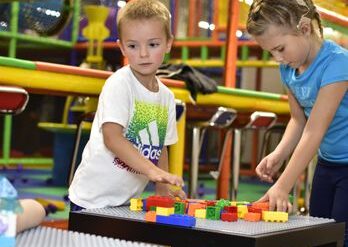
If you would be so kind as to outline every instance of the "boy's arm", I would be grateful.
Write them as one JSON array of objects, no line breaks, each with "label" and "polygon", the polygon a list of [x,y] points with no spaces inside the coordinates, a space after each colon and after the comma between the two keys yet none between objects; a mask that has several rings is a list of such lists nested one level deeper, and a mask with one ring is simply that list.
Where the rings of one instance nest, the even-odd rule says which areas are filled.
[{"label": "boy's arm", "polygon": [[288,199],[288,194],[294,185],[299,175],[302,173],[316,153],[325,134],[338,108],[340,103],[348,89],[348,81],[330,84],[320,89],[318,96],[305,127],[300,140],[286,168],[274,186],[267,192],[270,202],[270,209],[285,210]]},{"label": "boy's arm", "polygon": [[[184,193],[181,189],[182,188],[174,188],[170,185],[158,182],[156,184],[156,193],[157,195],[170,196],[177,196],[183,199],[187,198],[186,197],[185,191]],[[160,158],[158,162],[158,167],[163,170],[166,171],[170,170],[169,169],[168,160],[168,150],[167,146],[164,146],[162,150]]]},{"label": "boy's arm", "polygon": [[167,183],[178,186],[183,186],[183,181],[180,177],[170,174],[156,166],[150,161],[141,155],[134,147],[123,135],[123,127],[119,124],[107,122],[103,124],[102,129],[104,139],[104,143],[109,150],[115,154],[119,158],[132,168],[144,175],[154,182],[158,182]]}]

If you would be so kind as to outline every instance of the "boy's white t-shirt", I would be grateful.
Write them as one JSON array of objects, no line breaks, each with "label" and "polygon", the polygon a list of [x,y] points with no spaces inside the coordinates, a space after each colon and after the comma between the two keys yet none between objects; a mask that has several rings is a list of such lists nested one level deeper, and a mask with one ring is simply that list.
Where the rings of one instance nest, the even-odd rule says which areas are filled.
[{"label": "boy's white t-shirt", "polygon": [[117,158],[104,144],[102,132],[102,125],[107,122],[118,123],[124,127],[124,135],[142,155],[157,164],[163,146],[174,144],[177,140],[175,103],[173,93],[163,84],[158,80],[159,92],[152,92],[147,89],[136,79],[129,66],[125,66],[116,72],[108,78],[101,92],[97,110],[92,126],[90,138],[82,154],[82,160],[76,172],[69,190],[69,197],[72,202],[84,208],[97,208],[127,204],[131,198],[139,197],[148,183],[148,179]]}]

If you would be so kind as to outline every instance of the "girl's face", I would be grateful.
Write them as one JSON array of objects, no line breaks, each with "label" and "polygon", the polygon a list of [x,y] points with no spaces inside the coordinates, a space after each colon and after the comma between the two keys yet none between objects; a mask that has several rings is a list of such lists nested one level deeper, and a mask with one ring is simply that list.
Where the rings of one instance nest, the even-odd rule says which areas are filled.
[{"label": "girl's face", "polygon": [[310,34],[304,33],[297,35],[293,34],[290,30],[283,27],[278,26],[274,25],[270,25],[264,34],[258,36],[254,36],[257,43],[265,50],[269,51],[277,62],[287,65],[291,66],[292,68],[305,70],[308,67],[312,60],[311,51]]},{"label": "girl's face", "polygon": [[122,52],[125,57],[127,57],[128,61],[133,72],[139,81],[144,84],[152,82],[158,68],[162,64],[165,53],[169,52],[173,39],[168,40],[165,32],[163,23],[161,21],[154,19],[143,19],[141,20],[128,20],[123,23],[122,32],[122,39],[119,43]]}]

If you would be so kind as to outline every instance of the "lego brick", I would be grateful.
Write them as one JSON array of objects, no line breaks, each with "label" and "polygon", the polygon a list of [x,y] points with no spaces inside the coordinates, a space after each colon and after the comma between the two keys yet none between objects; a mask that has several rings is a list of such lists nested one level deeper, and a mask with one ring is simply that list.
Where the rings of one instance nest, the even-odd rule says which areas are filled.
[{"label": "lego brick", "polygon": [[258,213],[262,214],[262,211],[264,211],[260,208],[256,208],[253,206],[249,206],[248,208],[248,212],[254,213]]},{"label": "lego brick", "polygon": [[174,213],[177,214],[185,214],[185,203],[181,202],[175,202],[174,207]]},{"label": "lego brick", "polygon": [[206,218],[206,209],[197,209],[196,208],[194,217],[199,218],[204,218],[202,219]]},{"label": "lego brick", "polygon": [[238,204],[237,209],[238,218],[243,219],[245,214],[248,212],[248,209],[246,205],[239,205]]},{"label": "lego brick", "polygon": [[244,215],[244,220],[246,221],[257,222],[261,220],[261,213],[257,213],[249,212]]},{"label": "lego brick", "polygon": [[157,215],[168,216],[172,214],[174,214],[174,207],[168,208],[161,207],[157,207],[156,209],[156,213]]},{"label": "lego brick", "polygon": [[198,203],[190,203],[188,206],[188,210],[187,214],[190,216],[195,216],[195,211],[198,209],[202,209],[206,207],[204,204]]},{"label": "lego brick", "polygon": [[159,223],[173,225],[187,227],[195,227],[196,221],[197,220],[193,217],[186,215],[178,215],[174,214],[169,216],[165,216],[157,215],[156,218],[156,222]]},{"label": "lego brick", "polygon": [[221,199],[216,202],[216,206],[218,206],[222,208],[224,208],[226,206],[230,206],[231,204],[231,202],[229,200]]},{"label": "lego brick", "polygon": [[237,213],[237,206],[225,206],[223,210],[229,213]]},{"label": "lego brick", "polygon": [[262,214],[262,220],[266,221],[267,222],[287,222],[288,220],[288,213],[286,212],[268,211],[263,211]]},{"label": "lego brick", "polygon": [[143,203],[141,198],[132,198],[130,201],[130,210],[135,211],[141,211],[143,208]]},{"label": "lego brick", "polygon": [[221,209],[220,207],[213,206],[209,206],[207,207],[206,218],[209,219],[214,220],[218,220],[220,219],[220,215]]},{"label": "lego brick", "polygon": [[174,199],[170,197],[160,196],[151,196],[147,198],[146,205],[146,211],[149,211],[151,207],[155,206],[156,207],[174,207],[175,200]]},{"label": "lego brick", "polygon": [[260,208],[265,211],[268,211],[269,209],[269,203],[267,202],[263,202],[261,203],[252,203],[252,204],[251,206],[255,208]]},{"label": "lego brick", "polygon": [[154,211],[149,211],[145,213],[145,221],[152,222],[156,222],[156,212]]},{"label": "lego brick", "polygon": [[221,215],[221,220],[224,221],[230,222],[237,221],[238,219],[238,217],[237,213],[223,212]]}]

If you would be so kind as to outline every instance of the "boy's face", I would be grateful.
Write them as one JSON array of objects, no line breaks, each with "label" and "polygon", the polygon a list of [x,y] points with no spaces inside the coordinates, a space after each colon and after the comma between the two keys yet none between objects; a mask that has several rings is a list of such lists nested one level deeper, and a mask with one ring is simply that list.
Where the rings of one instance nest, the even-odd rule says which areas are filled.
[{"label": "boy's face", "polygon": [[154,76],[158,68],[162,64],[165,53],[169,52],[173,39],[168,40],[165,33],[163,23],[155,19],[143,19],[141,20],[127,20],[123,22],[121,38],[119,44],[123,55],[127,58],[130,65],[137,78],[142,82],[145,82],[149,79]]},{"label": "boy's face", "polygon": [[286,28],[273,25],[270,25],[264,34],[260,35],[254,37],[257,43],[265,50],[269,51],[277,62],[288,65],[295,69],[301,67],[299,66],[307,67],[310,62],[308,58],[310,51],[310,45],[309,40],[306,35],[302,34],[300,35],[296,35]]}]

